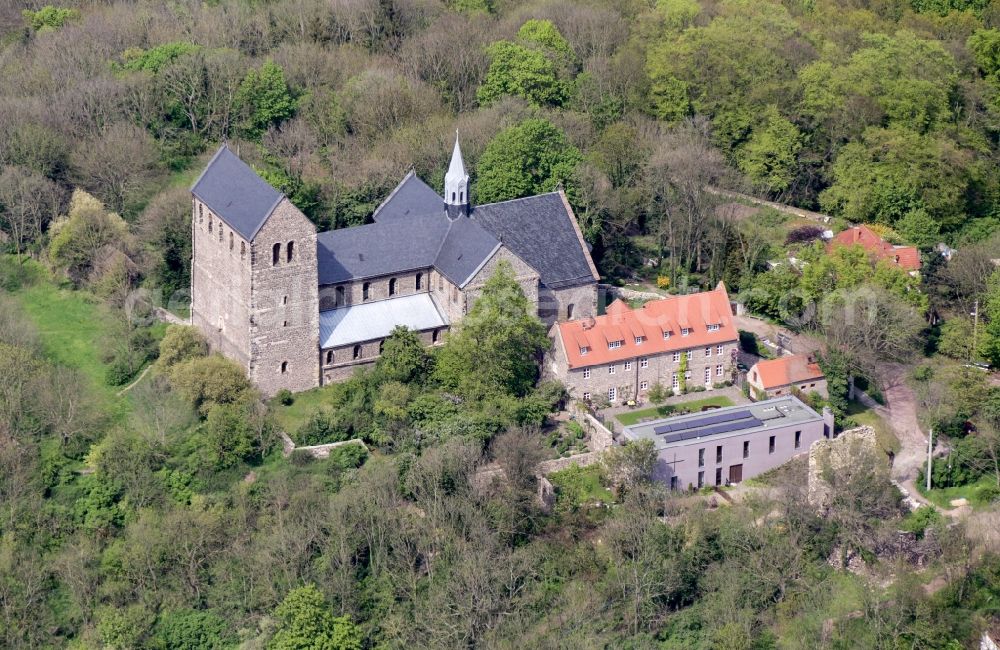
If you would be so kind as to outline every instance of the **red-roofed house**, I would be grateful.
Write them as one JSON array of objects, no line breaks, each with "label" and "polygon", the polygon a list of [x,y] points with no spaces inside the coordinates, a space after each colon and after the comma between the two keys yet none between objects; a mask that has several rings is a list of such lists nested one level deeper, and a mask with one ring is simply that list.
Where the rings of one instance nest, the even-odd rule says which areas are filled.
[{"label": "red-roofed house", "polygon": [[852,227],[837,234],[830,242],[830,247],[841,245],[859,245],[879,259],[887,260],[910,272],[920,271],[920,256],[917,248],[906,246],[896,246],[885,241],[864,224]]},{"label": "red-roofed house", "polygon": [[725,286],[721,282],[714,290],[695,294],[674,296],[650,302],[635,310],[620,299],[608,306],[605,315],[560,323],[555,327],[555,343],[549,364],[552,374],[566,385],[572,396],[595,401],[601,396],[618,403],[641,397],[656,382],[679,391],[681,354],[687,357],[686,386],[702,385],[707,388],[731,380],[738,343],[738,336]]},{"label": "red-roofed house", "polygon": [[789,394],[796,390],[805,394],[816,392],[825,398],[827,397],[827,383],[824,374],[812,357],[805,355],[790,355],[771,360],[763,360],[751,367],[747,374],[747,380],[752,389],[751,394],[756,401]]}]

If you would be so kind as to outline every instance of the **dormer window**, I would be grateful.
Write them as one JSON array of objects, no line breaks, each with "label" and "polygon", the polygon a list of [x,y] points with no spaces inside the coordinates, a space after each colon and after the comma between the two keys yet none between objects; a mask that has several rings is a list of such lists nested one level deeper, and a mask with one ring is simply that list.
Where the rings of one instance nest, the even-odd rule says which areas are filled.
[{"label": "dormer window", "polygon": [[636,336],[635,339],[635,344],[638,345],[642,344],[646,337],[642,336]]},{"label": "dormer window", "polygon": [[621,347],[623,343],[623,341],[619,340],[615,341],[609,341],[608,345],[609,349],[616,349]]},{"label": "dormer window", "polygon": [[711,332],[718,331],[720,328],[720,324],[709,324],[707,328],[707,330]]},{"label": "dormer window", "polygon": [[668,340],[669,339],[671,335],[670,331],[663,331],[663,338],[664,340]]},{"label": "dormer window", "polygon": [[682,336],[687,336],[691,333],[691,329],[689,328],[682,328],[681,332],[682,334]]},{"label": "dormer window", "polygon": [[590,351],[590,347],[588,346],[584,346],[579,348],[581,356],[587,355]]}]

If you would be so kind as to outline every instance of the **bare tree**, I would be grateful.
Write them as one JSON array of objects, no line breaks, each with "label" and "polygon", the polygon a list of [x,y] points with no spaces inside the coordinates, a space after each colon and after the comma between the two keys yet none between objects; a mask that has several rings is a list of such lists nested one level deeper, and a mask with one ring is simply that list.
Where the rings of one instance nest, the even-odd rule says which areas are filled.
[{"label": "bare tree", "polygon": [[63,192],[57,185],[40,174],[21,167],[7,166],[0,174],[0,229],[8,233],[19,258],[23,251],[39,239],[48,223],[58,215],[63,198]]},{"label": "bare tree", "polygon": [[118,123],[105,128],[97,135],[79,144],[71,157],[75,180],[92,191],[114,211],[122,213],[144,192],[156,173],[158,159],[155,145],[147,131],[130,124]]}]

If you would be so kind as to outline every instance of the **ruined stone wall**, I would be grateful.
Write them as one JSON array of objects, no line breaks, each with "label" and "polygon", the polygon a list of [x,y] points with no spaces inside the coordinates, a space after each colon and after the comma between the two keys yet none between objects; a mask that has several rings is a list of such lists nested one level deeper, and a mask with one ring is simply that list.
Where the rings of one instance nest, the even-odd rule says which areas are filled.
[{"label": "ruined stone wall", "polygon": [[191,321],[203,334],[213,349],[234,360],[249,370],[250,356],[251,253],[248,243],[205,205],[196,199],[192,201],[192,284]]},{"label": "ruined stone wall", "polygon": [[863,426],[842,432],[837,438],[822,439],[812,444],[809,451],[808,468],[808,500],[820,513],[825,513],[829,506],[832,488],[827,480],[822,477],[827,466],[831,472],[837,472],[851,465],[859,454],[867,452],[876,455],[881,455],[875,432],[871,427]]},{"label": "ruined stone wall", "polygon": [[[273,212],[257,234],[253,243],[252,280],[251,356],[250,371],[251,378],[265,395],[271,395],[284,388],[294,391],[305,390],[319,385],[319,322],[316,230],[312,223],[285,198]],[[275,244],[281,244],[277,264],[273,260],[272,251]],[[292,241],[292,259],[288,260],[288,245]]]}]

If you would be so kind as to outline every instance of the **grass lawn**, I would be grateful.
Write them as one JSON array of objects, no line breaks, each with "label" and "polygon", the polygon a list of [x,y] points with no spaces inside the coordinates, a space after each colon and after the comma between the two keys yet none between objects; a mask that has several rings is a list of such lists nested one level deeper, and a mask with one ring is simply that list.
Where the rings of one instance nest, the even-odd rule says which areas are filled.
[{"label": "grass lawn", "polygon": [[600,465],[591,465],[583,468],[574,464],[568,468],[552,474],[548,477],[557,492],[557,500],[573,508],[588,504],[599,503],[611,504],[614,500],[612,493],[604,484],[604,472]]},{"label": "grass lawn", "polygon": [[973,507],[986,506],[994,502],[997,494],[997,486],[995,478],[991,476],[984,476],[974,483],[958,487],[942,488],[933,488],[929,492],[925,490],[923,482],[917,486],[920,493],[927,499],[940,507],[947,509],[952,508],[950,501],[954,499],[966,498]]},{"label": "grass lawn", "polygon": [[330,385],[295,394],[293,403],[288,406],[281,405],[276,399],[270,400],[269,406],[282,430],[291,435],[301,427],[318,407],[325,404],[330,404],[333,400],[334,391],[338,390],[338,385]]},{"label": "grass lawn", "polygon": [[[115,394],[118,388],[108,386],[105,380],[106,364],[101,360],[105,338],[112,327],[112,316],[97,300],[86,293],[57,287],[38,263],[28,260],[24,264],[33,267],[29,274],[35,280],[8,294],[15,299],[20,308],[34,325],[46,355],[59,364],[76,369],[85,375],[94,393],[106,399],[109,407],[124,403]],[[4,265],[12,265],[16,263],[12,256],[4,256],[0,261]]]},{"label": "grass lawn", "polygon": [[869,426],[875,431],[878,442],[883,450],[898,453],[900,446],[898,439],[892,429],[878,414],[856,401],[851,401],[848,407],[848,414],[858,425],[865,426]]},{"label": "grass lawn", "polygon": [[615,417],[623,426],[630,426],[646,420],[661,418],[670,415],[699,411],[706,406],[726,407],[735,405],[730,398],[721,395],[700,400],[686,402],[675,404],[667,404],[657,407],[623,413]]}]

